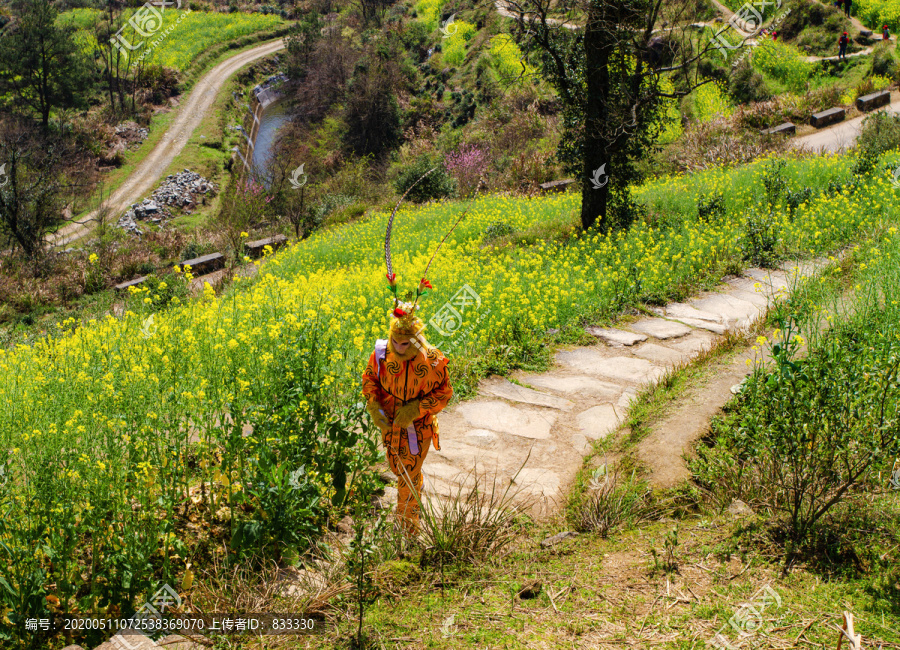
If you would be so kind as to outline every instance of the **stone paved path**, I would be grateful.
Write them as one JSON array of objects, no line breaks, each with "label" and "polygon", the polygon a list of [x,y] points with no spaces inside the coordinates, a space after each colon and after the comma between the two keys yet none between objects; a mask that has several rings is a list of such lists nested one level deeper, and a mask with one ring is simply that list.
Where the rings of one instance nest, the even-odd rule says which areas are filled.
[{"label": "stone paved path", "polygon": [[[471,479],[472,469],[505,487],[518,471],[514,488],[537,501],[533,514],[542,518],[558,508],[593,442],[616,432],[637,392],[658,379],[675,366],[690,361],[729,330],[748,327],[788,290],[791,274],[809,275],[821,262],[812,262],[771,271],[751,268],[741,277],[733,277],[714,292],[703,292],[685,303],[674,303],[654,310],[656,314],[616,328],[587,328],[599,340],[596,346],[563,348],[557,351],[553,369],[542,374],[515,372],[512,382],[496,376],[482,381],[476,398],[450,407],[439,416],[442,451],[430,450],[424,465],[426,495],[446,498]],[[684,448],[677,444],[652,450],[679,459]]]}]

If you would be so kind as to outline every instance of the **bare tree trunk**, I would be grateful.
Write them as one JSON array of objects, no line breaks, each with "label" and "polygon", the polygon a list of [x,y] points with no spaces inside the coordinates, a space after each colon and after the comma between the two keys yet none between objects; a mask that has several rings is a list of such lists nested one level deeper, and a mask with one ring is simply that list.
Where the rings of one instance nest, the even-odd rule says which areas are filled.
[{"label": "bare tree trunk", "polygon": [[607,206],[609,189],[608,176],[599,181],[603,187],[597,188],[593,180],[599,174],[613,174],[610,163],[607,137],[608,121],[606,101],[610,91],[609,62],[611,46],[602,25],[596,3],[591,3],[584,35],[585,61],[585,78],[587,90],[584,125],[584,138],[581,223],[584,230],[590,229],[599,219],[601,232],[607,232]]}]

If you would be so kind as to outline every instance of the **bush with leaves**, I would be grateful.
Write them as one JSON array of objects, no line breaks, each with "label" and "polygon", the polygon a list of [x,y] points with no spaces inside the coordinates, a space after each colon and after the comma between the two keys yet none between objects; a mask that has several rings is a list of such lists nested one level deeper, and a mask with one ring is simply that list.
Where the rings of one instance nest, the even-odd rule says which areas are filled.
[{"label": "bush with leaves", "polygon": [[[423,155],[401,170],[395,182],[395,187],[398,194],[402,194],[408,190],[407,198],[414,203],[421,203],[448,197],[456,190],[456,182],[447,172],[443,164],[433,160],[429,155]],[[433,172],[428,173],[432,168],[436,168]],[[429,174],[423,178],[426,173]]]},{"label": "bush with leaves", "polygon": [[838,327],[827,334],[816,351],[804,360],[797,353],[804,343],[791,316],[779,321],[779,334],[770,346],[775,368],[769,373],[758,366],[739,396],[734,414],[714,424],[715,445],[698,448],[698,460],[691,464],[700,484],[716,492],[727,489],[756,509],[768,512],[774,517],[774,537],[785,542],[785,571],[824,517],[834,507],[880,470],[884,472],[900,449],[900,349],[895,322],[883,322],[860,328],[860,322]]}]

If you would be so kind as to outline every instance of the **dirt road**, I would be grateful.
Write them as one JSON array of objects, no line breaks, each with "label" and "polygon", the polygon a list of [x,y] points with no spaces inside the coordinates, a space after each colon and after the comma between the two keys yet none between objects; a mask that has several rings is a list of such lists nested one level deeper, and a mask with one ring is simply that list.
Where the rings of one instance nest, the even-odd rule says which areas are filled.
[{"label": "dirt road", "polygon": [[[131,206],[152,190],[168,167],[185,146],[188,140],[213,105],[227,79],[245,65],[272,54],[284,48],[282,38],[258,46],[235,55],[219,64],[207,73],[194,87],[178,109],[178,114],[166,133],[153,150],[112,194],[108,202],[116,219]],[[55,246],[63,246],[82,237],[90,231],[95,223],[96,211],[92,211],[76,222],[71,223],[48,237],[48,242]]]}]

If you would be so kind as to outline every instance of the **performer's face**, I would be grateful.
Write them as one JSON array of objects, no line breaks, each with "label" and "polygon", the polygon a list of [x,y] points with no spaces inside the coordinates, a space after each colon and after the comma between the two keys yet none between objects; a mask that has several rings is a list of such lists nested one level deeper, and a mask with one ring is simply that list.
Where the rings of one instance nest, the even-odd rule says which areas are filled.
[{"label": "performer's face", "polygon": [[393,347],[398,354],[403,355],[406,353],[410,345],[410,342],[409,338],[400,340],[394,337],[391,338]]}]

